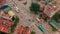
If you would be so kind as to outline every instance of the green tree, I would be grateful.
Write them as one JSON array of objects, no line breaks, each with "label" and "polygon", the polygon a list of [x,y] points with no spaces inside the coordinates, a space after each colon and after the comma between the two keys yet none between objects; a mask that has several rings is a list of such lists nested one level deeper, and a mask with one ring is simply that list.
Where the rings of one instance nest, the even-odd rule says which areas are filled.
[{"label": "green tree", "polygon": [[57,29],[53,27],[52,26],[52,31],[55,31],[53,32],[57,31]]},{"label": "green tree", "polygon": [[29,26],[24,27],[27,28],[29,28]]},{"label": "green tree", "polygon": [[0,30],[0,34],[7,34],[9,33],[1,32]]},{"label": "green tree", "polygon": [[2,1],[3,0],[0,0],[0,4]]},{"label": "green tree", "polygon": [[27,1],[22,4],[26,5],[27,3]]},{"label": "green tree", "polygon": [[53,16],[53,19],[58,22],[60,22],[59,19],[60,21],[60,14],[57,14]]},{"label": "green tree", "polygon": [[37,34],[33,31],[31,31],[31,34]]},{"label": "green tree", "polygon": [[30,11],[36,14],[37,14],[40,9],[40,5],[37,3],[32,3],[30,7]]},{"label": "green tree", "polygon": [[16,20],[14,19],[16,18],[12,17],[12,21]]},{"label": "green tree", "polygon": [[19,18],[17,16],[15,19],[15,22],[19,22]]},{"label": "green tree", "polygon": [[13,33],[15,28],[19,22],[19,18],[17,17],[16,16],[14,24],[11,26],[11,33]]}]

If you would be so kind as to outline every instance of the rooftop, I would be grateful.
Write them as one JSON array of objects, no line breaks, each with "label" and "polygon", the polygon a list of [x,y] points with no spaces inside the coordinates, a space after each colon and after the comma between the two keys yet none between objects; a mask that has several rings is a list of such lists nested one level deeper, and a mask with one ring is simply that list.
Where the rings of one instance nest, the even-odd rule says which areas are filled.
[{"label": "rooftop", "polygon": [[45,8],[44,12],[47,16],[51,18],[52,16],[56,14],[59,10],[58,6],[54,5],[47,5]]},{"label": "rooftop", "polygon": [[11,27],[9,27],[13,25],[13,24],[12,20],[11,22],[13,16],[15,15],[12,10],[11,7],[7,6],[9,5],[5,5],[0,8],[1,9],[0,12],[0,18],[1,16],[0,21],[0,31],[2,32],[9,33],[11,30],[10,31]]},{"label": "rooftop", "polygon": [[55,28],[58,29],[60,29],[60,23],[57,22],[53,20],[49,23]]},{"label": "rooftop", "polygon": [[4,32],[9,33],[10,30],[9,29],[10,26],[12,26],[12,22],[8,20],[1,18],[0,21],[0,31]]}]

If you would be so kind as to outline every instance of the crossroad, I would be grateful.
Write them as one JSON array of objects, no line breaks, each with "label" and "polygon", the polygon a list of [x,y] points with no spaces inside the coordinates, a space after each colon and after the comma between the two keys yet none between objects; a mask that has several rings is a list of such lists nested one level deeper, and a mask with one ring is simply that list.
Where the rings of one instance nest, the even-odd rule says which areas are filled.
[{"label": "crossroad", "polygon": [[[31,29],[34,29],[34,31],[36,31],[36,34],[43,34],[43,33],[37,28],[36,24],[39,24],[40,23],[41,24],[44,26],[45,29],[47,30],[44,32],[44,34],[49,34],[50,32],[52,32],[51,29],[50,25],[49,25],[43,21],[42,19],[40,19],[41,21],[39,23],[35,19],[34,17],[36,17],[37,18],[37,16],[33,14],[30,13],[30,11],[28,10],[28,8],[26,8],[29,5],[30,6],[31,0],[28,1],[28,0],[27,1],[30,2],[27,6],[25,6],[19,3],[19,1],[15,0],[12,1],[12,0],[7,0],[7,4],[13,8],[13,10],[15,10],[14,7],[16,7],[17,6],[19,8],[20,12],[19,13],[17,13],[14,11],[16,13],[16,15],[18,15],[20,19],[19,23],[18,24],[15,31],[13,34],[17,34],[17,29],[20,25],[23,25],[23,26],[29,26]],[[34,20],[34,22],[33,21],[29,21],[29,18],[30,20]],[[14,5],[16,5],[14,6]],[[34,26],[32,27],[32,26]],[[17,2],[18,2],[18,3]],[[48,32],[49,32],[49,33]],[[52,34],[52,33],[51,34]]]}]

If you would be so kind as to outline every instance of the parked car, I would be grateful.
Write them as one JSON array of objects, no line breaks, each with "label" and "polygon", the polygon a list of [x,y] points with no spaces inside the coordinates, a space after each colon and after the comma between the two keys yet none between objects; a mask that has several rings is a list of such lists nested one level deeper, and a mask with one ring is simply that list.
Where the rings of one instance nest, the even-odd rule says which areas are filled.
[{"label": "parked car", "polygon": [[42,21],[38,18],[35,19],[39,22]]},{"label": "parked car", "polygon": [[38,24],[38,28],[43,32],[45,31],[44,27],[40,24],[39,26]]},{"label": "parked car", "polygon": [[21,34],[22,34],[24,29],[24,28],[25,27],[21,26],[19,27],[18,28],[18,32],[16,33]]}]

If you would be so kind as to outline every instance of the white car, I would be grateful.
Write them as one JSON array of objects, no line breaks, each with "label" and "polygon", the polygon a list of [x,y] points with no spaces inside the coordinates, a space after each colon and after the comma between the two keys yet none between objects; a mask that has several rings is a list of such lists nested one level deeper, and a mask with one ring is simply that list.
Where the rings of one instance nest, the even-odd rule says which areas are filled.
[{"label": "white car", "polygon": [[38,18],[35,19],[39,22],[42,21]]},{"label": "white car", "polygon": [[19,8],[17,7],[15,7],[15,11],[19,13]]}]

